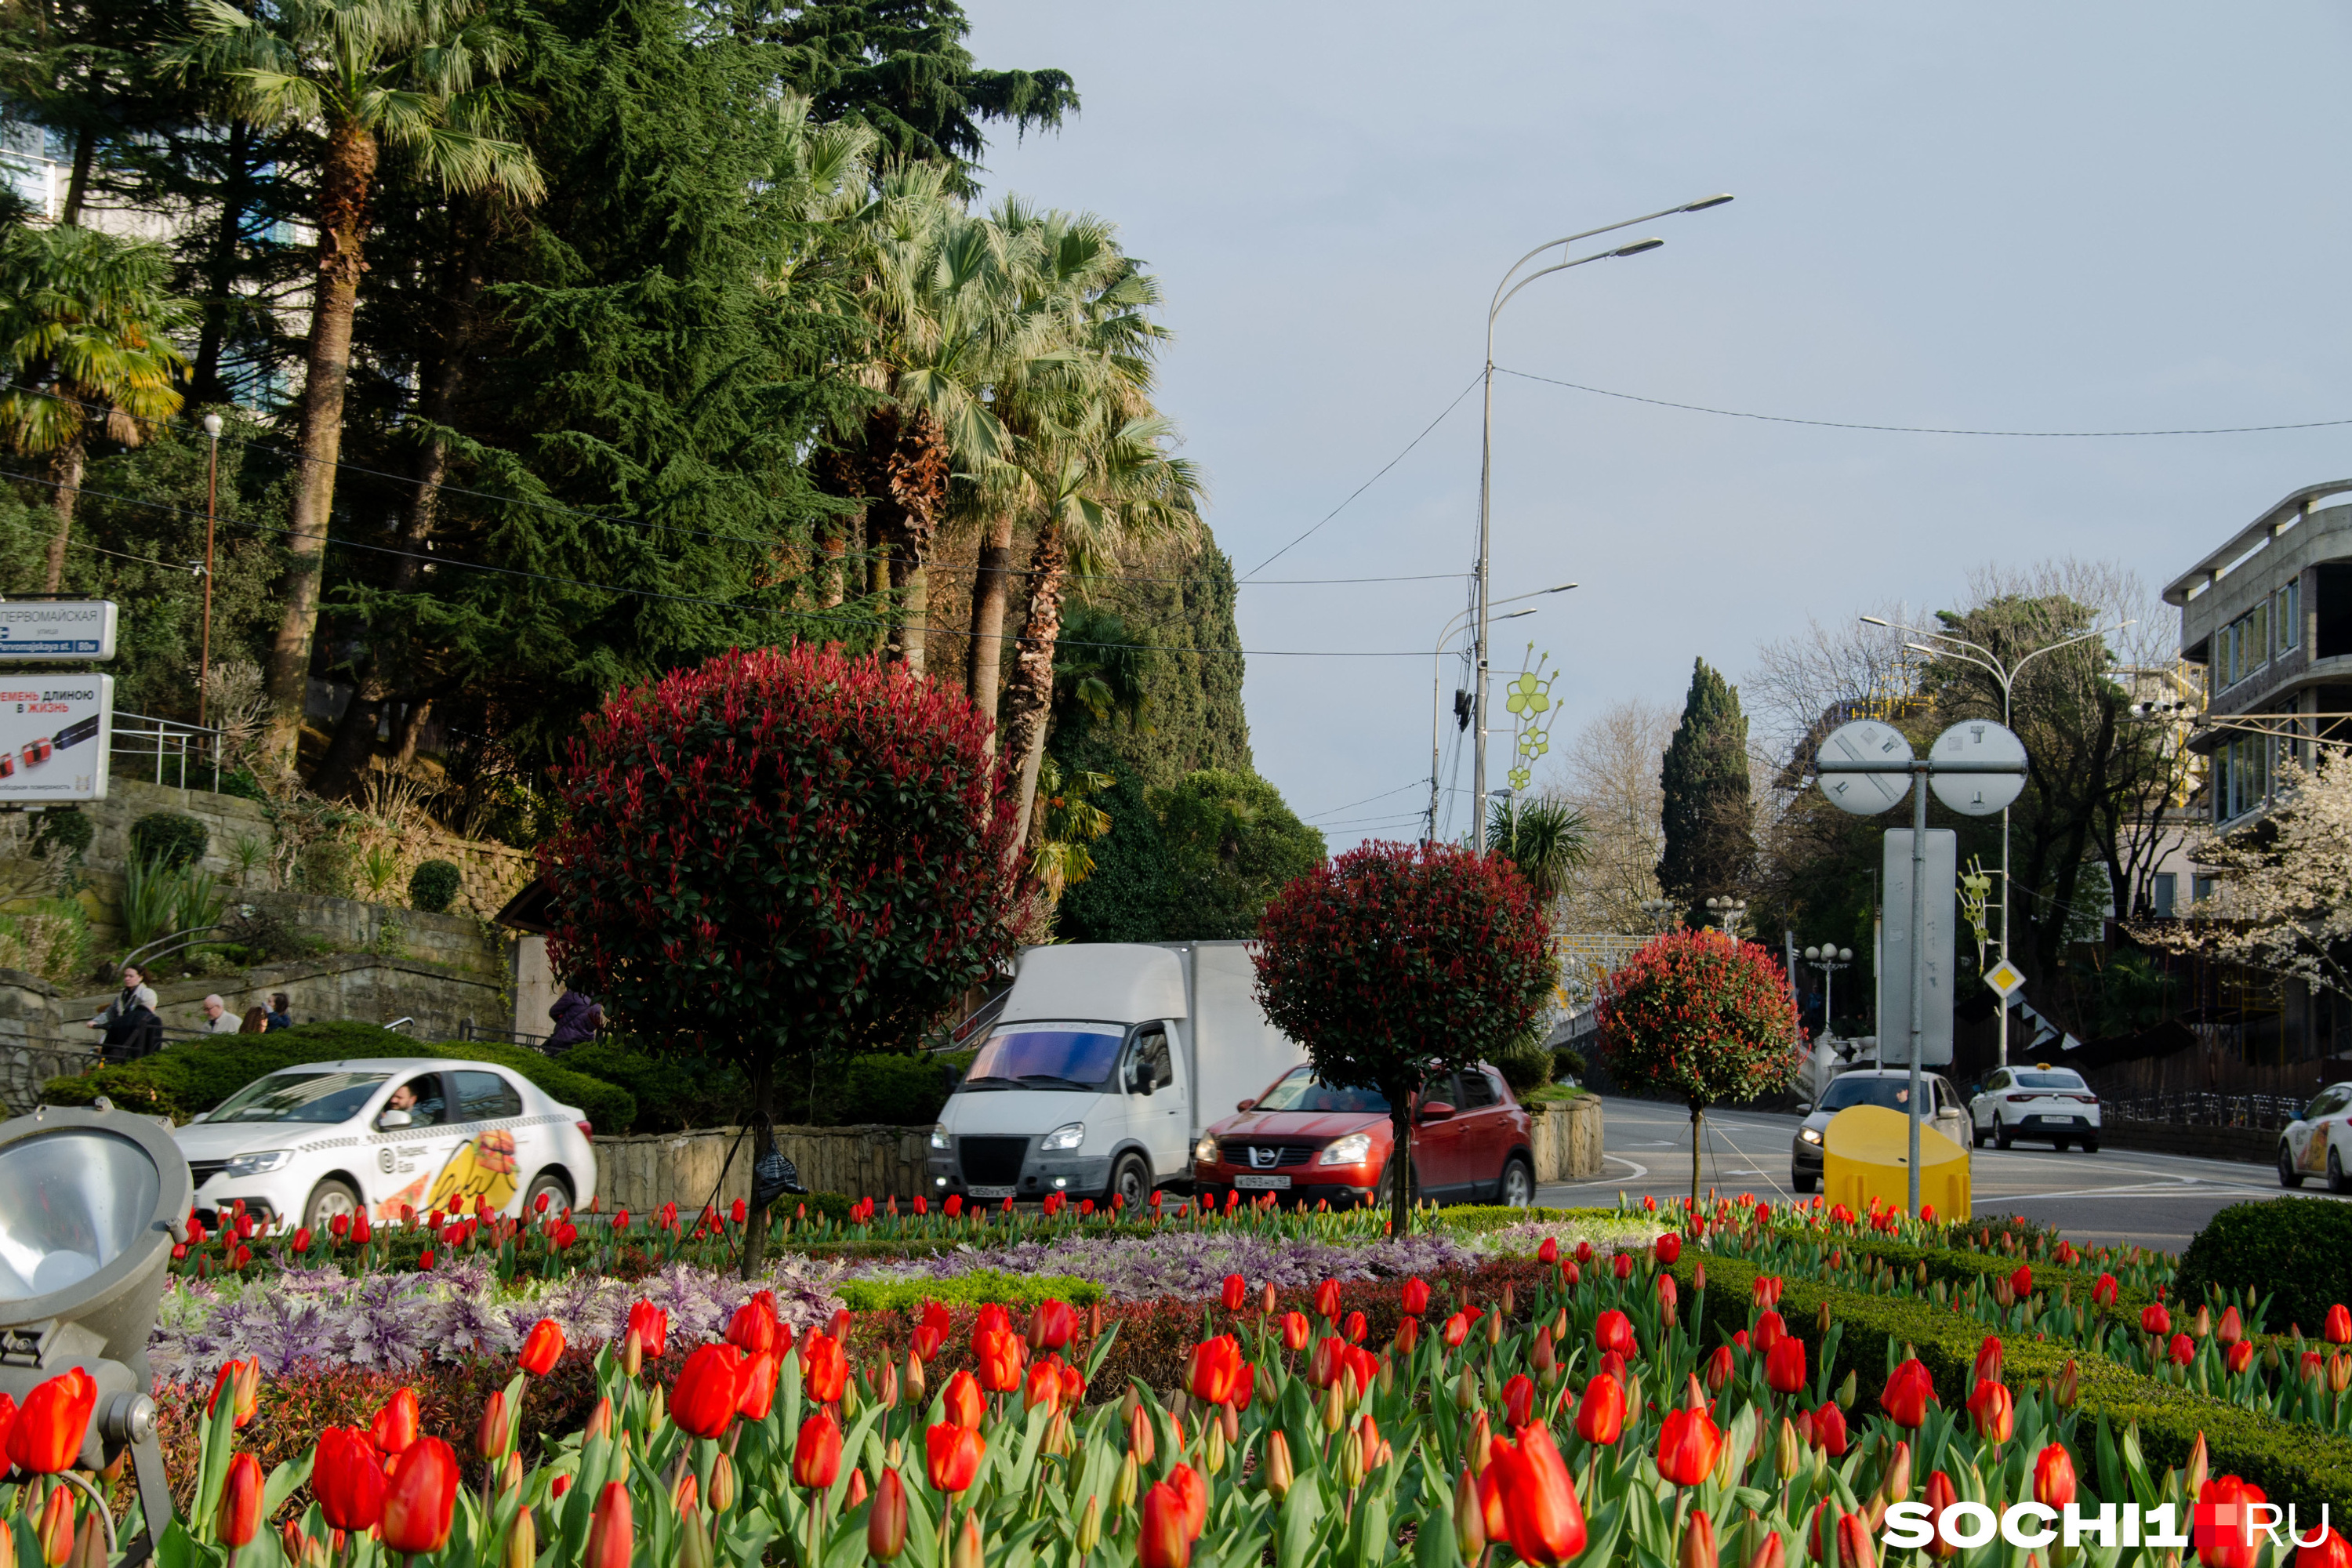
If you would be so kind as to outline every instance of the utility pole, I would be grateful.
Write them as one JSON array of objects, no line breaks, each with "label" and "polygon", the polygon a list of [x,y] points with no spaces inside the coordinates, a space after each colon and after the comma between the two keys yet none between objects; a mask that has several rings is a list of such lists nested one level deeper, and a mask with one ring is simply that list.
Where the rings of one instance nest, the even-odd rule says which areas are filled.
[{"label": "utility pole", "polygon": [[217,412],[209,412],[203,417],[202,425],[209,442],[205,547],[203,566],[203,604],[199,664],[197,673],[197,728],[206,728],[209,664],[209,637],[213,595],[218,445],[224,421]]}]

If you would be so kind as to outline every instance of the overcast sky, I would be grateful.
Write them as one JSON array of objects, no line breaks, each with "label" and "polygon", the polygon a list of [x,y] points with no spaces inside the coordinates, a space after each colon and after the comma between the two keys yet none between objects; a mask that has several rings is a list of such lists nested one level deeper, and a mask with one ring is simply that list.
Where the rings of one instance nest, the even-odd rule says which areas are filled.
[{"label": "overcast sky", "polygon": [[[1830,420],[2028,430],[2171,428],[2351,418],[2343,93],[2348,17],[2327,5],[1678,5],[1101,4],[968,0],[982,62],[1070,69],[1085,110],[1061,134],[992,149],[991,188],[1108,216],[1161,279],[1173,330],[1161,398],[1208,476],[1216,538],[1246,574],[1388,464],[1478,373],[1486,304],[1506,267],[1544,240],[1724,190],[1735,204],[1649,226],[1665,248],[1544,279],[1511,303],[1497,332],[1499,365],[1655,398]],[[1979,438],[1819,429],[1677,412],[1498,375],[1493,549],[1496,597],[1572,579],[1583,585],[1496,634],[1496,669],[1515,671],[1528,635],[1565,669],[1558,743],[1600,706],[1629,694],[1679,701],[1696,656],[1739,679],[1763,642],[1894,600],[1950,605],[1974,566],[2070,554],[2125,562],[2158,586],[2294,488],[2352,474],[2347,428],[2128,440]],[[1463,577],[1378,585],[1244,585],[1239,611],[1256,766],[1341,849],[1364,836],[1412,838],[1427,788],[1431,647],[1468,592]],[[1479,412],[1475,392],[1385,478],[1259,575],[1271,580],[1465,573],[1475,558]],[[1408,651],[1418,658],[1284,658],[1270,650]]]}]

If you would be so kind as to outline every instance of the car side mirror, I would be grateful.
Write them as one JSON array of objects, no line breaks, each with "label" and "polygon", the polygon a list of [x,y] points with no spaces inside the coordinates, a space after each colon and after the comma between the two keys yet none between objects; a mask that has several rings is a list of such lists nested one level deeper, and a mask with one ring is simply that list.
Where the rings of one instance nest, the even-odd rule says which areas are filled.
[{"label": "car side mirror", "polygon": [[1420,1120],[1423,1121],[1435,1121],[1449,1119],[1456,1113],[1456,1109],[1452,1103],[1442,1101],[1429,1101],[1423,1104],[1420,1110]]},{"label": "car side mirror", "polygon": [[405,1128],[411,1125],[412,1118],[408,1110],[398,1109],[388,1109],[380,1114],[377,1120],[378,1131],[389,1131]]},{"label": "car side mirror", "polygon": [[1252,1110],[1257,1101],[1254,1099],[1244,1099],[1236,1102],[1235,1109],[1237,1112],[1246,1112]]},{"label": "car side mirror", "polygon": [[1797,1113],[1801,1117],[1809,1116],[1813,1111],[1813,1102],[1810,1100],[1799,1100],[1797,1107]]}]

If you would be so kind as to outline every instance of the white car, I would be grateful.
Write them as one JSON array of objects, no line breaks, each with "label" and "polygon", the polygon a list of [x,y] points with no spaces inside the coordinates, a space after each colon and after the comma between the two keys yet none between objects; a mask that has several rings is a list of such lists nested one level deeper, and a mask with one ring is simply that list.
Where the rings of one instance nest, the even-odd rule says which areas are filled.
[{"label": "white car", "polygon": [[2277,1150],[2277,1171],[2282,1187],[2300,1188],[2307,1176],[2324,1176],[2330,1192],[2352,1192],[2352,1178],[2347,1178],[2347,1166],[2352,1161],[2352,1083],[2338,1083],[2322,1088],[2298,1118],[2283,1130]]},{"label": "white car", "polygon": [[2063,1151],[2074,1142],[2091,1153],[2098,1151],[2102,1122],[2099,1099],[2074,1070],[2039,1063],[1994,1068],[1969,1104],[1974,1143],[1980,1148],[1990,1138],[1999,1149],[2009,1149],[2015,1138],[2051,1141],[2054,1150]]},{"label": "white car", "polygon": [[373,1224],[398,1220],[404,1205],[416,1213],[471,1211],[478,1196],[509,1215],[526,1214],[543,1192],[556,1207],[586,1205],[596,1191],[597,1168],[590,1125],[580,1110],[558,1104],[520,1074],[493,1063],[431,1058],[332,1060],[293,1067],[260,1078],[174,1133],[194,1182],[194,1208],[210,1222],[238,1198],[259,1221],[323,1230],[337,1217],[368,1213]]}]

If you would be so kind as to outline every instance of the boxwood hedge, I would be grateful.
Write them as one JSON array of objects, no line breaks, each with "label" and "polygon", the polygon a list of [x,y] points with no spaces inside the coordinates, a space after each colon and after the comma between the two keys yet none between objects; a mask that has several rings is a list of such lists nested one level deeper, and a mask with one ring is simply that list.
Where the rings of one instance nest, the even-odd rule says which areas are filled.
[{"label": "boxwood hedge", "polygon": [[2352,1302],[2352,1206],[2321,1198],[2275,1198],[2231,1205],[2214,1215],[2182,1255],[2174,1296],[2184,1303],[2204,1300],[2209,1287],[2221,1286],[2237,1294],[2249,1285],[2273,1295],[2268,1322],[2274,1331],[2299,1324],[2306,1333],[2318,1333],[2330,1305]]}]

